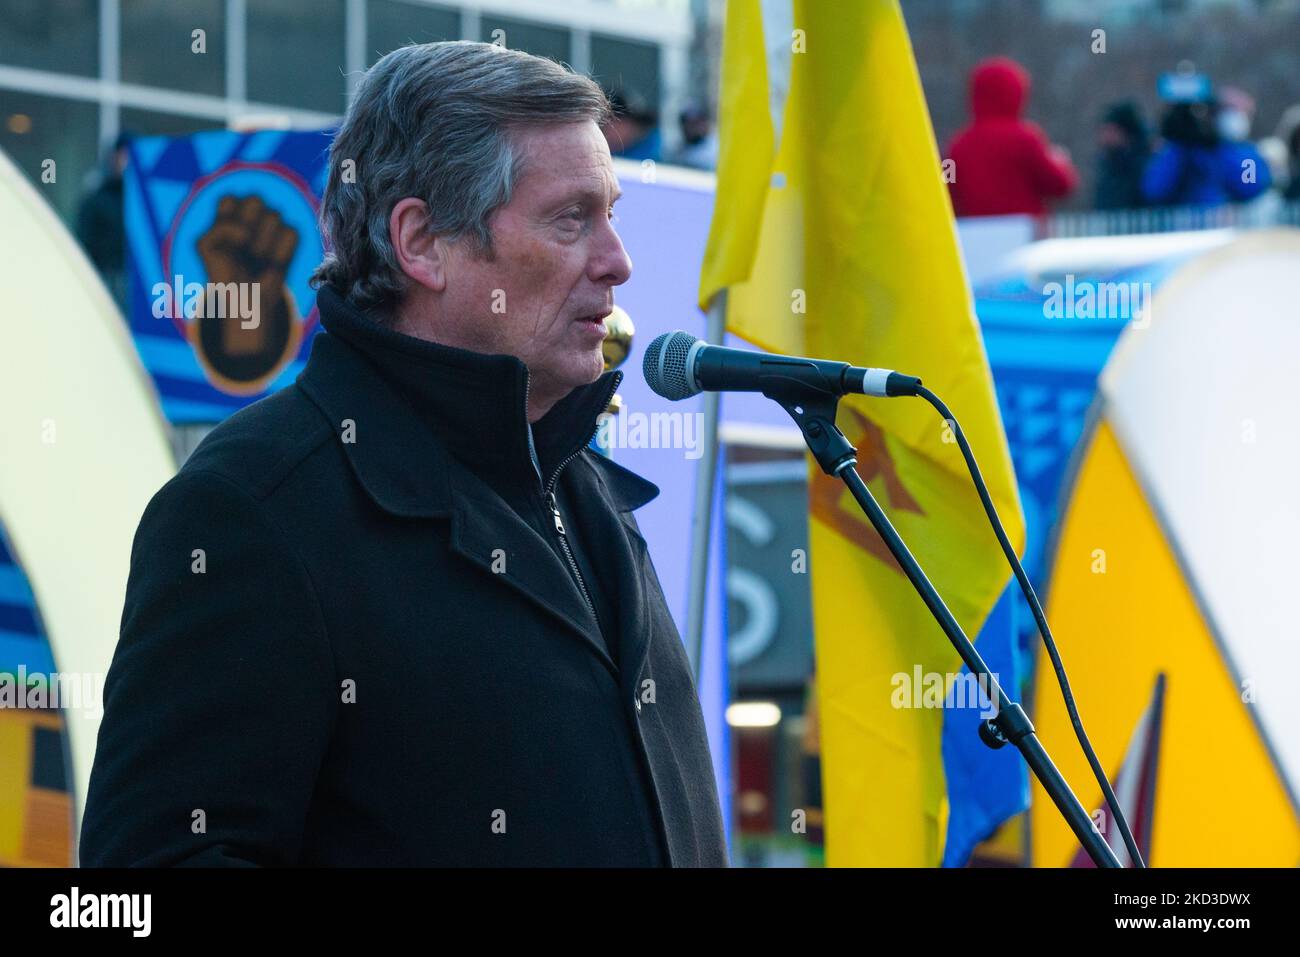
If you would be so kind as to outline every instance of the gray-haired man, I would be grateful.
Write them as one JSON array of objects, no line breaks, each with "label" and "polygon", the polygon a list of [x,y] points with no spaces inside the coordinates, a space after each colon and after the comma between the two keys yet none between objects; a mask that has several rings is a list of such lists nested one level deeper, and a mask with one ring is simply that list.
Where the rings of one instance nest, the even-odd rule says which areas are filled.
[{"label": "gray-haired man", "polygon": [[[332,248],[317,274],[322,334],[299,381],[220,425],[148,507],[137,534],[119,644],[106,686],[106,705],[81,838],[82,864],[322,864],[724,866],[727,856],[708,745],[688,662],[633,514],[659,490],[586,447],[622,373],[602,373],[602,321],[632,267],[611,222],[619,190],[601,128],[610,107],[597,85],[550,61],[482,43],[447,43],[405,47],[381,59],[363,78],[333,146],[321,221]],[[205,549],[205,574],[192,573],[193,549]]]}]

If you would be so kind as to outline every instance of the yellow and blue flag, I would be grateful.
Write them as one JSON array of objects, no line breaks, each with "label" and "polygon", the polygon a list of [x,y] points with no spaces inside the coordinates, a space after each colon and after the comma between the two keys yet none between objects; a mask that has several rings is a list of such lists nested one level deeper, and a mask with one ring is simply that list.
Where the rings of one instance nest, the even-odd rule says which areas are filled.
[{"label": "yellow and blue flag", "polygon": [[[1023,548],[1024,529],[1013,471],[964,271],[938,153],[903,17],[896,0],[837,5],[804,0],[730,0],[724,29],[719,182],[699,296],[703,308],[725,287],[728,330],[764,349],[898,369],[920,376],[959,414],[1014,546]],[[935,866],[942,860],[949,808],[941,746],[943,707],[918,707],[913,682],[952,681],[962,663],[841,482],[823,474],[810,459],[810,545],[827,862],[832,865]],[[859,470],[969,636],[977,635],[1010,576],[948,428],[924,402],[853,398],[841,402],[838,424],[858,450]]]}]

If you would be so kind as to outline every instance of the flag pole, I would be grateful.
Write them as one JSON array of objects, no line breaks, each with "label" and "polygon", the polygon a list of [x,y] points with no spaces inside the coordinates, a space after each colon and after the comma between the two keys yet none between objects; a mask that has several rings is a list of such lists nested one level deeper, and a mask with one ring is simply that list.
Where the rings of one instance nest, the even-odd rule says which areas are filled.
[{"label": "flag pole", "polygon": [[[707,390],[703,395],[703,448],[697,471],[694,508],[692,513],[687,624],[687,653],[696,681],[700,678],[705,614],[707,603],[708,575],[715,485],[717,476],[718,430],[720,392]],[[720,346],[724,338],[727,291],[724,287],[712,298],[707,315],[705,341]]]}]

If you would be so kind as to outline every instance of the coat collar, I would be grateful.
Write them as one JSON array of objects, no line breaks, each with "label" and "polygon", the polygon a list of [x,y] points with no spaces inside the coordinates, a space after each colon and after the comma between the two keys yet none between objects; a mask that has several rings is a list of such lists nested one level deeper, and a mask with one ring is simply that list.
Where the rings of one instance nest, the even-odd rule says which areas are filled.
[{"label": "coat collar", "polygon": [[[417,339],[378,324],[326,284],[316,296],[325,333],[315,336],[309,361],[296,382],[332,423],[357,479],[378,506],[397,516],[425,517],[449,513],[465,479],[464,469],[500,482],[538,483],[528,448],[526,406],[529,373],[525,364],[515,356],[482,354]],[[623,373],[609,370],[592,383],[575,389],[532,426],[537,453],[546,479],[588,443]],[[657,486],[601,456],[592,456],[618,511],[634,510],[659,495]]]},{"label": "coat collar", "polygon": [[[574,390],[533,427],[538,454],[546,479],[565,466],[577,519],[607,554],[616,588],[617,638],[622,669],[616,668],[572,578],[549,544],[502,499],[503,483],[528,483],[530,495],[543,493],[528,452],[525,406],[528,372],[524,363],[512,356],[478,354],[407,337],[374,323],[325,286],[317,293],[324,332],[314,337],[311,355],[296,384],[329,420],[357,480],[375,504],[392,515],[410,518],[448,516],[452,550],[568,625],[629,692],[647,655],[649,618],[642,579],[649,560],[645,543],[628,513],[656,497],[659,488],[600,454],[582,453],[623,374],[611,370],[589,385]],[[495,561],[503,542],[516,542],[518,551],[508,556],[507,573],[498,575]]]}]

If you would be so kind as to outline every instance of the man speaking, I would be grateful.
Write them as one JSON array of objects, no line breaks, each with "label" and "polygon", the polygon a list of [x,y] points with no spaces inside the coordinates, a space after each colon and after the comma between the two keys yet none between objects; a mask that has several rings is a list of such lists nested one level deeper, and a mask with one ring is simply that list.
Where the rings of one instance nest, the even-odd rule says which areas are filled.
[{"label": "man speaking", "polygon": [[619,190],[601,128],[611,109],[599,86],[554,62],[487,44],[455,42],[406,46],[384,57],[362,79],[333,145],[321,217],[330,250],[315,276],[323,327],[297,383],[233,416],[214,430],[144,512],[134,545],[119,644],[110,670],[79,850],[83,865],[343,865],[726,866],[727,855],[705,729],[689,666],[633,513],[659,492],[653,484],[586,449],[622,373],[602,373],[602,321],[632,266],[610,221]]}]

